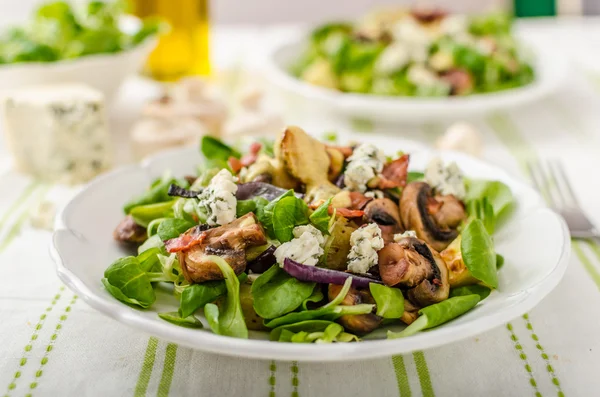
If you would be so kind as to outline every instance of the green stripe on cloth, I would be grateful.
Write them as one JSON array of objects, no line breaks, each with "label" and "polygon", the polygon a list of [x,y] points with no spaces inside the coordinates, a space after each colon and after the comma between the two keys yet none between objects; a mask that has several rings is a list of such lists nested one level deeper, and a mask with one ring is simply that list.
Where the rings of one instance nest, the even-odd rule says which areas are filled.
[{"label": "green stripe on cloth", "polygon": [[535,380],[531,366],[528,361],[527,356],[524,352],[522,347],[517,336],[514,331],[513,327],[511,323],[507,323],[506,327],[510,334],[511,340],[513,341],[515,350],[518,356],[523,362],[524,368],[529,378],[529,382],[531,386],[534,390],[536,397],[542,397],[542,395],[539,391],[536,380]]},{"label": "green stripe on cloth", "polygon": [[28,343],[23,350],[23,354],[19,362],[18,368],[7,388],[8,392],[4,397],[8,397],[12,391],[16,388],[18,380],[21,378],[23,366],[24,368],[29,360],[29,356],[35,342],[39,338],[39,333],[43,328],[49,312],[51,312],[61,297],[62,292],[66,289],[62,285],[54,296],[48,307],[46,307],[43,314],[41,314]]},{"label": "green stripe on cloth", "polygon": [[5,235],[2,242],[0,244],[0,253],[2,253],[11,243],[19,234],[24,223],[30,216],[31,211],[42,202],[47,193],[51,186],[46,186],[39,190],[32,203],[24,209],[15,222]]},{"label": "green stripe on cloth", "polygon": [[291,397],[299,397],[298,389],[299,383],[298,372],[299,374],[299,366],[297,361],[292,361],[291,366],[291,370],[292,376],[291,380],[292,386],[292,390]]},{"label": "green stripe on cloth", "polygon": [[147,347],[145,352],[144,361],[142,365],[136,386],[134,392],[134,397],[145,397],[148,386],[151,376],[155,361],[158,342],[158,339],[154,337],[150,337],[148,341]]},{"label": "green stripe on cloth", "polygon": [[42,376],[46,364],[48,363],[50,354],[52,352],[58,338],[65,322],[67,320],[68,316],[71,311],[72,307],[76,302],[78,298],[77,294],[73,296],[69,304],[65,307],[64,312],[60,317],[52,335],[51,336],[43,356],[40,361],[40,364],[37,371],[35,373],[35,379],[29,385],[30,392],[27,394],[25,394],[25,397],[32,397],[32,393],[38,386]]},{"label": "green stripe on cloth", "polygon": [[269,397],[276,397],[275,389],[276,383],[276,369],[277,369],[275,361],[271,360],[269,367],[270,374],[268,379],[270,388],[269,393]]},{"label": "green stripe on cloth", "polygon": [[14,202],[10,206],[4,214],[0,220],[0,231],[7,221],[10,216],[28,199],[33,192],[40,184],[37,182],[33,182],[28,185]]},{"label": "green stripe on cloth", "polygon": [[157,397],[168,397],[172,381],[175,367],[176,360],[176,356],[178,345],[171,343],[169,343],[166,348],[165,358],[164,359],[163,370],[157,393]]},{"label": "green stripe on cloth", "polygon": [[560,385],[560,381],[556,375],[554,369],[549,360],[549,357],[546,353],[537,334],[536,334],[530,321],[528,314],[524,314],[522,317],[525,321],[527,329],[531,332],[531,336],[532,340],[536,343],[536,348],[540,353],[541,358],[543,359],[546,364],[546,369],[548,373],[551,378],[552,383],[556,386],[557,390],[557,397],[564,397],[564,394]]},{"label": "green stripe on cloth", "polygon": [[586,255],[583,250],[579,241],[572,241],[572,246],[573,250],[579,259],[585,269],[592,280],[600,291],[600,274],[597,269],[592,263]]},{"label": "green stripe on cloth", "polygon": [[586,240],[586,242],[588,246],[592,251],[598,260],[600,261],[600,246],[597,241],[593,240]]},{"label": "green stripe on cloth", "polygon": [[392,356],[392,361],[394,368],[395,373],[400,397],[411,397],[412,393],[411,392],[405,365],[403,355]]},{"label": "green stripe on cloth", "polygon": [[417,371],[418,376],[421,387],[422,395],[424,397],[434,397],[435,395],[432,384],[430,376],[430,372],[424,354],[421,350],[413,353],[413,357]]}]

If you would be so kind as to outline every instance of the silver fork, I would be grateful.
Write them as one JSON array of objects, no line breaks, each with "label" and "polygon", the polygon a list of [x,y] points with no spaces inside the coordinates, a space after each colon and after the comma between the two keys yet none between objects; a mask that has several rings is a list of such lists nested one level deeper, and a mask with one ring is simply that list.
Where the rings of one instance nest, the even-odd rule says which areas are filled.
[{"label": "silver fork", "polygon": [[600,238],[600,233],[582,209],[561,163],[559,160],[548,160],[545,165],[540,161],[531,161],[526,164],[531,178],[535,186],[540,193],[547,201],[552,209],[561,215],[565,220],[573,238]]}]

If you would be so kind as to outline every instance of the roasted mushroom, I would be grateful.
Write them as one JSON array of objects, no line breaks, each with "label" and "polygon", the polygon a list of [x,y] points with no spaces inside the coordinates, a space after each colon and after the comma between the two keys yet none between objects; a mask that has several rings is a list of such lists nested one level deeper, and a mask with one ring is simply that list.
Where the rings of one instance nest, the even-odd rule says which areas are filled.
[{"label": "roasted mushroom", "polygon": [[419,238],[425,241],[437,251],[443,251],[458,235],[457,226],[466,218],[466,214],[463,203],[452,195],[442,196],[433,196],[433,190],[426,182],[411,182],[403,190],[400,202],[400,216],[405,230],[414,230]]},{"label": "roasted mushroom", "polygon": [[[380,326],[383,320],[383,318],[372,313],[367,314],[353,315],[343,315],[338,320],[344,327],[347,331],[360,335],[364,335],[374,330]],[[368,290],[362,289],[350,288],[349,292],[341,303],[341,305],[346,305],[346,306],[362,304],[362,303],[375,304],[375,301]],[[334,299],[342,289],[341,285],[330,284],[328,290],[328,297],[330,301]]]},{"label": "roasted mushroom", "polygon": [[410,288],[408,295],[411,300],[422,307],[447,299],[449,292],[448,271],[444,262],[438,253],[421,240],[411,237],[406,237],[395,243],[388,244],[378,252],[379,260],[379,273],[384,284],[391,286],[398,286]]},{"label": "roasted mushroom", "polygon": [[129,215],[123,219],[114,230],[113,235],[114,239],[122,243],[133,244],[140,244],[144,242],[147,238],[147,233],[146,228],[141,226],[136,223],[131,215]]},{"label": "roasted mushroom", "polygon": [[401,232],[402,228],[398,206],[390,199],[386,198],[374,199],[367,204],[364,209],[365,213],[364,216],[368,222],[373,222],[378,224],[382,232],[382,237],[387,244],[393,241],[394,234]]},{"label": "roasted mushroom", "polygon": [[223,280],[223,274],[217,265],[211,261],[205,258],[209,255],[217,255],[225,259],[238,275],[246,269],[246,256],[245,249],[266,244],[265,232],[253,213],[248,214],[226,225],[202,231],[198,227],[194,227],[178,238],[167,241],[166,246],[169,252],[177,252],[184,276],[190,283],[199,283],[210,280]]},{"label": "roasted mushroom", "polygon": [[289,174],[301,183],[306,186],[306,193],[305,200],[310,203],[325,200],[339,192],[339,188],[329,181],[330,162],[330,158],[324,144],[309,135],[299,127],[289,126],[283,133],[274,148],[276,157],[283,165]]},{"label": "roasted mushroom", "polygon": [[409,325],[417,319],[419,315],[418,316],[419,307],[413,305],[408,299],[404,299],[404,312],[400,320],[406,324]]},{"label": "roasted mushroom", "polygon": [[408,288],[412,288],[417,286],[427,278],[432,277],[434,273],[434,264],[430,258],[429,250],[424,242],[416,238],[406,237],[397,242],[388,244],[378,252],[379,273],[384,284],[391,286],[398,286]]}]

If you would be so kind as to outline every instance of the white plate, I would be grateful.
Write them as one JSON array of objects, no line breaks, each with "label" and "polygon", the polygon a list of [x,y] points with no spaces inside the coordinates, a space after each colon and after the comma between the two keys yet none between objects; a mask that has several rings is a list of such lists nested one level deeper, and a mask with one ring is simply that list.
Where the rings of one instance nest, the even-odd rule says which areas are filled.
[{"label": "white plate", "polygon": [[398,97],[340,92],[301,81],[288,72],[290,66],[295,62],[307,47],[306,33],[296,35],[283,43],[278,44],[269,51],[265,65],[265,76],[271,83],[285,94],[298,96],[321,108],[355,117],[370,118],[388,122],[411,121],[420,121],[436,119],[458,119],[500,109],[515,108],[540,99],[551,93],[563,82],[568,70],[568,64],[565,57],[541,41],[523,34],[522,40],[533,54],[536,79],[533,83],[526,86],[495,93],[479,94],[462,97],[429,98],[409,97]]},{"label": "white plate", "polygon": [[[9,64],[0,66],[0,92],[3,93],[26,86],[46,84],[75,83],[82,83],[95,88],[102,92],[108,100],[112,99],[125,79],[140,70],[148,56],[155,47],[158,41],[156,37],[148,37],[146,40],[133,48],[115,53],[107,54],[94,54],[70,60],[64,60],[48,63],[38,62]],[[120,19],[120,26],[123,31],[129,33],[135,32],[141,26],[141,22],[137,17],[127,15]]]},{"label": "white plate", "polygon": [[[201,159],[196,148],[176,150],[153,158],[139,165],[122,168],[94,181],[73,198],[57,218],[56,231],[53,237],[52,256],[56,263],[59,277],[91,306],[114,319],[137,329],[180,344],[214,353],[255,358],[312,361],[328,361],[372,358],[434,347],[467,338],[501,325],[530,310],[558,284],[566,269],[570,250],[569,233],[563,220],[552,211],[544,207],[541,199],[531,188],[511,177],[502,170],[473,158],[457,153],[441,153],[443,160],[455,160],[468,176],[499,180],[508,184],[514,193],[518,204],[514,215],[499,231],[495,239],[498,252],[505,256],[506,263],[499,273],[499,288],[473,310],[461,317],[438,328],[405,339],[389,340],[370,340],[358,343],[322,345],[301,345],[267,341],[268,333],[250,332],[253,339],[245,340],[211,334],[204,318],[205,330],[186,329],[168,323],[156,317],[158,312],[175,310],[178,304],[175,298],[167,292],[157,292],[157,302],[149,310],[139,310],[122,304],[106,292],[100,281],[106,268],[116,259],[127,254],[112,238],[112,231],[123,216],[122,205],[135,194],[142,192],[152,179],[171,169],[176,176],[192,172]],[[423,169],[428,160],[437,154],[431,151],[412,153],[411,170]],[[402,141],[387,138],[390,153],[415,146]]]}]

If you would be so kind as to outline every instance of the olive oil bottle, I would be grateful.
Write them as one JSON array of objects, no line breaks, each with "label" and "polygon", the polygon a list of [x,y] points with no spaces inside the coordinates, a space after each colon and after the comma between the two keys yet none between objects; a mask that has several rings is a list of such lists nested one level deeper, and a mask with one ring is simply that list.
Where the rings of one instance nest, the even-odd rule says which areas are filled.
[{"label": "olive oil bottle", "polygon": [[209,15],[208,0],[130,0],[133,13],[140,17],[157,16],[162,18],[170,24],[171,30],[161,38],[157,47],[150,56],[144,71],[152,78],[162,81],[175,81],[182,77],[190,75],[209,75],[211,70],[209,55]]}]

